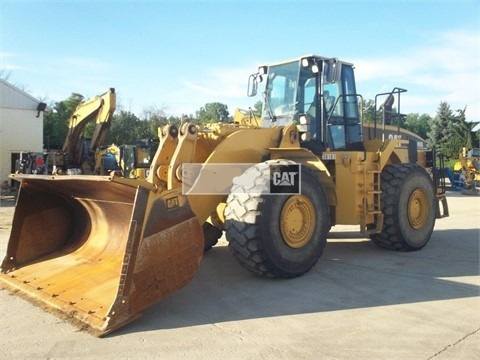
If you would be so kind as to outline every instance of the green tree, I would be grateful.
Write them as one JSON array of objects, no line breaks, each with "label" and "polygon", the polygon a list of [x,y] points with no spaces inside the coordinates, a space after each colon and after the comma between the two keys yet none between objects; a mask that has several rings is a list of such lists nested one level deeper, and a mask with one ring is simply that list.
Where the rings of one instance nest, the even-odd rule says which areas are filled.
[{"label": "green tree", "polygon": [[130,144],[136,144],[141,139],[151,137],[148,122],[142,121],[134,114],[129,111],[122,111],[114,115],[111,121],[111,126],[105,141],[106,144],[111,144],[113,143],[117,145]]},{"label": "green tree", "polygon": [[432,120],[429,133],[428,131],[427,147],[430,149],[434,149],[442,153],[447,157],[452,157],[452,150],[450,147],[451,126],[452,120],[454,116],[452,111],[448,103],[443,100],[438,107],[436,116]]},{"label": "green tree", "polygon": [[263,102],[259,100],[254,104],[253,109],[255,115],[261,116],[263,107]]},{"label": "green tree", "polygon": [[53,110],[45,113],[44,116],[44,124],[43,135],[44,147],[49,148],[61,148],[66,138],[70,119],[78,105],[84,101],[84,97],[80,94],[76,93],[72,93],[70,97],[65,100],[58,102],[51,106]]},{"label": "green tree", "polygon": [[406,119],[404,124],[404,128],[418,135],[424,139],[427,139],[430,129],[430,125],[432,121],[432,117],[430,115],[426,114],[419,115],[418,113],[411,113],[406,116]]},{"label": "green tree", "polygon": [[387,125],[398,126],[405,128],[406,115],[400,113],[396,107],[391,106],[388,111],[385,111],[385,105],[386,99],[383,103],[379,103],[377,98],[377,105],[374,100],[368,99],[361,102],[361,109],[363,122],[368,123],[372,123],[376,122],[378,126],[382,126],[384,119],[384,112],[385,114],[385,122]]},{"label": "green tree", "polygon": [[474,134],[472,131],[476,124],[475,122],[470,122],[466,121],[466,108],[457,110],[454,112],[446,102],[441,102],[436,116],[433,120],[431,130],[429,134],[429,139],[431,147],[441,151],[447,158],[457,158],[463,147],[470,148],[474,147],[475,139]]},{"label": "green tree", "polygon": [[185,121],[191,122],[195,121],[195,120],[192,115],[188,116],[189,115],[183,115],[180,117],[174,116],[170,115],[167,120],[169,125],[170,124],[171,124],[179,126],[182,122],[182,120]]},{"label": "green tree", "polygon": [[[375,117],[375,102],[372,100],[366,100],[362,102],[362,110],[361,108],[363,122],[368,123],[374,123]],[[377,117],[377,123],[378,121],[378,115]]]},{"label": "green tree", "polygon": [[199,122],[203,124],[210,122],[229,122],[230,117],[227,105],[217,102],[208,103],[203,107],[199,109],[196,113],[196,117],[198,118]]},{"label": "green tree", "polygon": [[474,147],[474,134],[472,130],[478,123],[474,122],[470,122],[466,121],[466,108],[457,110],[457,115],[453,117],[454,121],[452,127],[452,133],[451,144],[454,154],[460,153],[465,146],[468,149]]},{"label": "green tree", "polygon": [[147,110],[144,110],[144,119],[143,121],[147,123],[148,131],[148,139],[152,139],[157,140],[158,136],[158,128],[161,128],[166,125],[172,123],[170,118],[168,118],[165,112],[161,107],[160,109],[156,107],[152,107]]}]

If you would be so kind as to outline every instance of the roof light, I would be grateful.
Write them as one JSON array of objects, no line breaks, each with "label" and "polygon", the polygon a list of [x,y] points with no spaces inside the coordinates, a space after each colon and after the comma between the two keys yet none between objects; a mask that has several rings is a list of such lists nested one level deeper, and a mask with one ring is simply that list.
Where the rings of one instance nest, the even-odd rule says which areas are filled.
[{"label": "roof light", "polygon": [[260,66],[258,69],[258,73],[261,75],[265,75],[267,72],[267,66]]}]

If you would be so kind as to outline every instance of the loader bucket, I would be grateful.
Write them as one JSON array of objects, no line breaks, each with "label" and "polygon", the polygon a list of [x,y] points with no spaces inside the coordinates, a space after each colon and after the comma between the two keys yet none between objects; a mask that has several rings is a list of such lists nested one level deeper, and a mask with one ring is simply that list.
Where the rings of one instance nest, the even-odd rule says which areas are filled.
[{"label": "loader bucket", "polygon": [[88,331],[97,336],[102,336],[125,325],[140,316],[141,311],[184,286],[196,274],[204,249],[202,227],[185,198],[174,191],[166,191],[159,194],[146,186],[135,186],[139,183],[102,176],[86,176],[14,175],[21,183],[6,254],[1,267],[0,285]]}]

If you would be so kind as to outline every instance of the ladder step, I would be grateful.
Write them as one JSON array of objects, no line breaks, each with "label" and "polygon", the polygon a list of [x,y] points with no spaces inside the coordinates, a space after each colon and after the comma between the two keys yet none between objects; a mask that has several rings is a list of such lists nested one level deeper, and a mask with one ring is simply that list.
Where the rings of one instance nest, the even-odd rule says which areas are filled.
[{"label": "ladder step", "polygon": [[366,200],[367,197],[372,197],[373,203],[367,207],[367,200],[364,201],[363,212],[363,221],[365,222],[367,216],[373,217],[373,221],[375,225],[375,229],[367,229],[364,225],[363,230],[367,234],[372,234],[381,232],[381,229],[383,225],[383,213],[381,210],[381,196],[382,192],[380,187],[381,177],[381,172],[378,168],[369,170],[364,167],[364,175],[365,185],[370,181],[373,183],[369,186],[363,186],[363,193]]}]

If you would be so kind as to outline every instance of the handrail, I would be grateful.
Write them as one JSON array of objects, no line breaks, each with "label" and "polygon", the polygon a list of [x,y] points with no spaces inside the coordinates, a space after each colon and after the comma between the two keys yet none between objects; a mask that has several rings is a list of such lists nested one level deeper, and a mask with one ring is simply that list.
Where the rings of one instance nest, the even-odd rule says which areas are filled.
[{"label": "handrail", "polygon": [[[382,122],[383,122],[382,129],[383,133],[382,136],[382,140],[384,140],[385,128],[386,123],[385,118],[386,112],[385,107],[392,107],[395,100],[394,94],[398,95],[397,96],[397,101],[398,105],[396,115],[391,109],[387,111],[389,111],[391,115],[394,114],[400,119],[403,115],[401,114],[400,107],[400,94],[408,91],[407,90],[399,87],[394,87],[392,91],[384,93],[380,93],[375,96],[375,100],[374,123],[374,139],[376,139],[377,121],[377,101],[380,96],[387,96],[383,104],[379,106],[379,109],[384,107]],[[398,128],[398,132],[400,132],[400,121],[398,121],[397,124]]]}]

